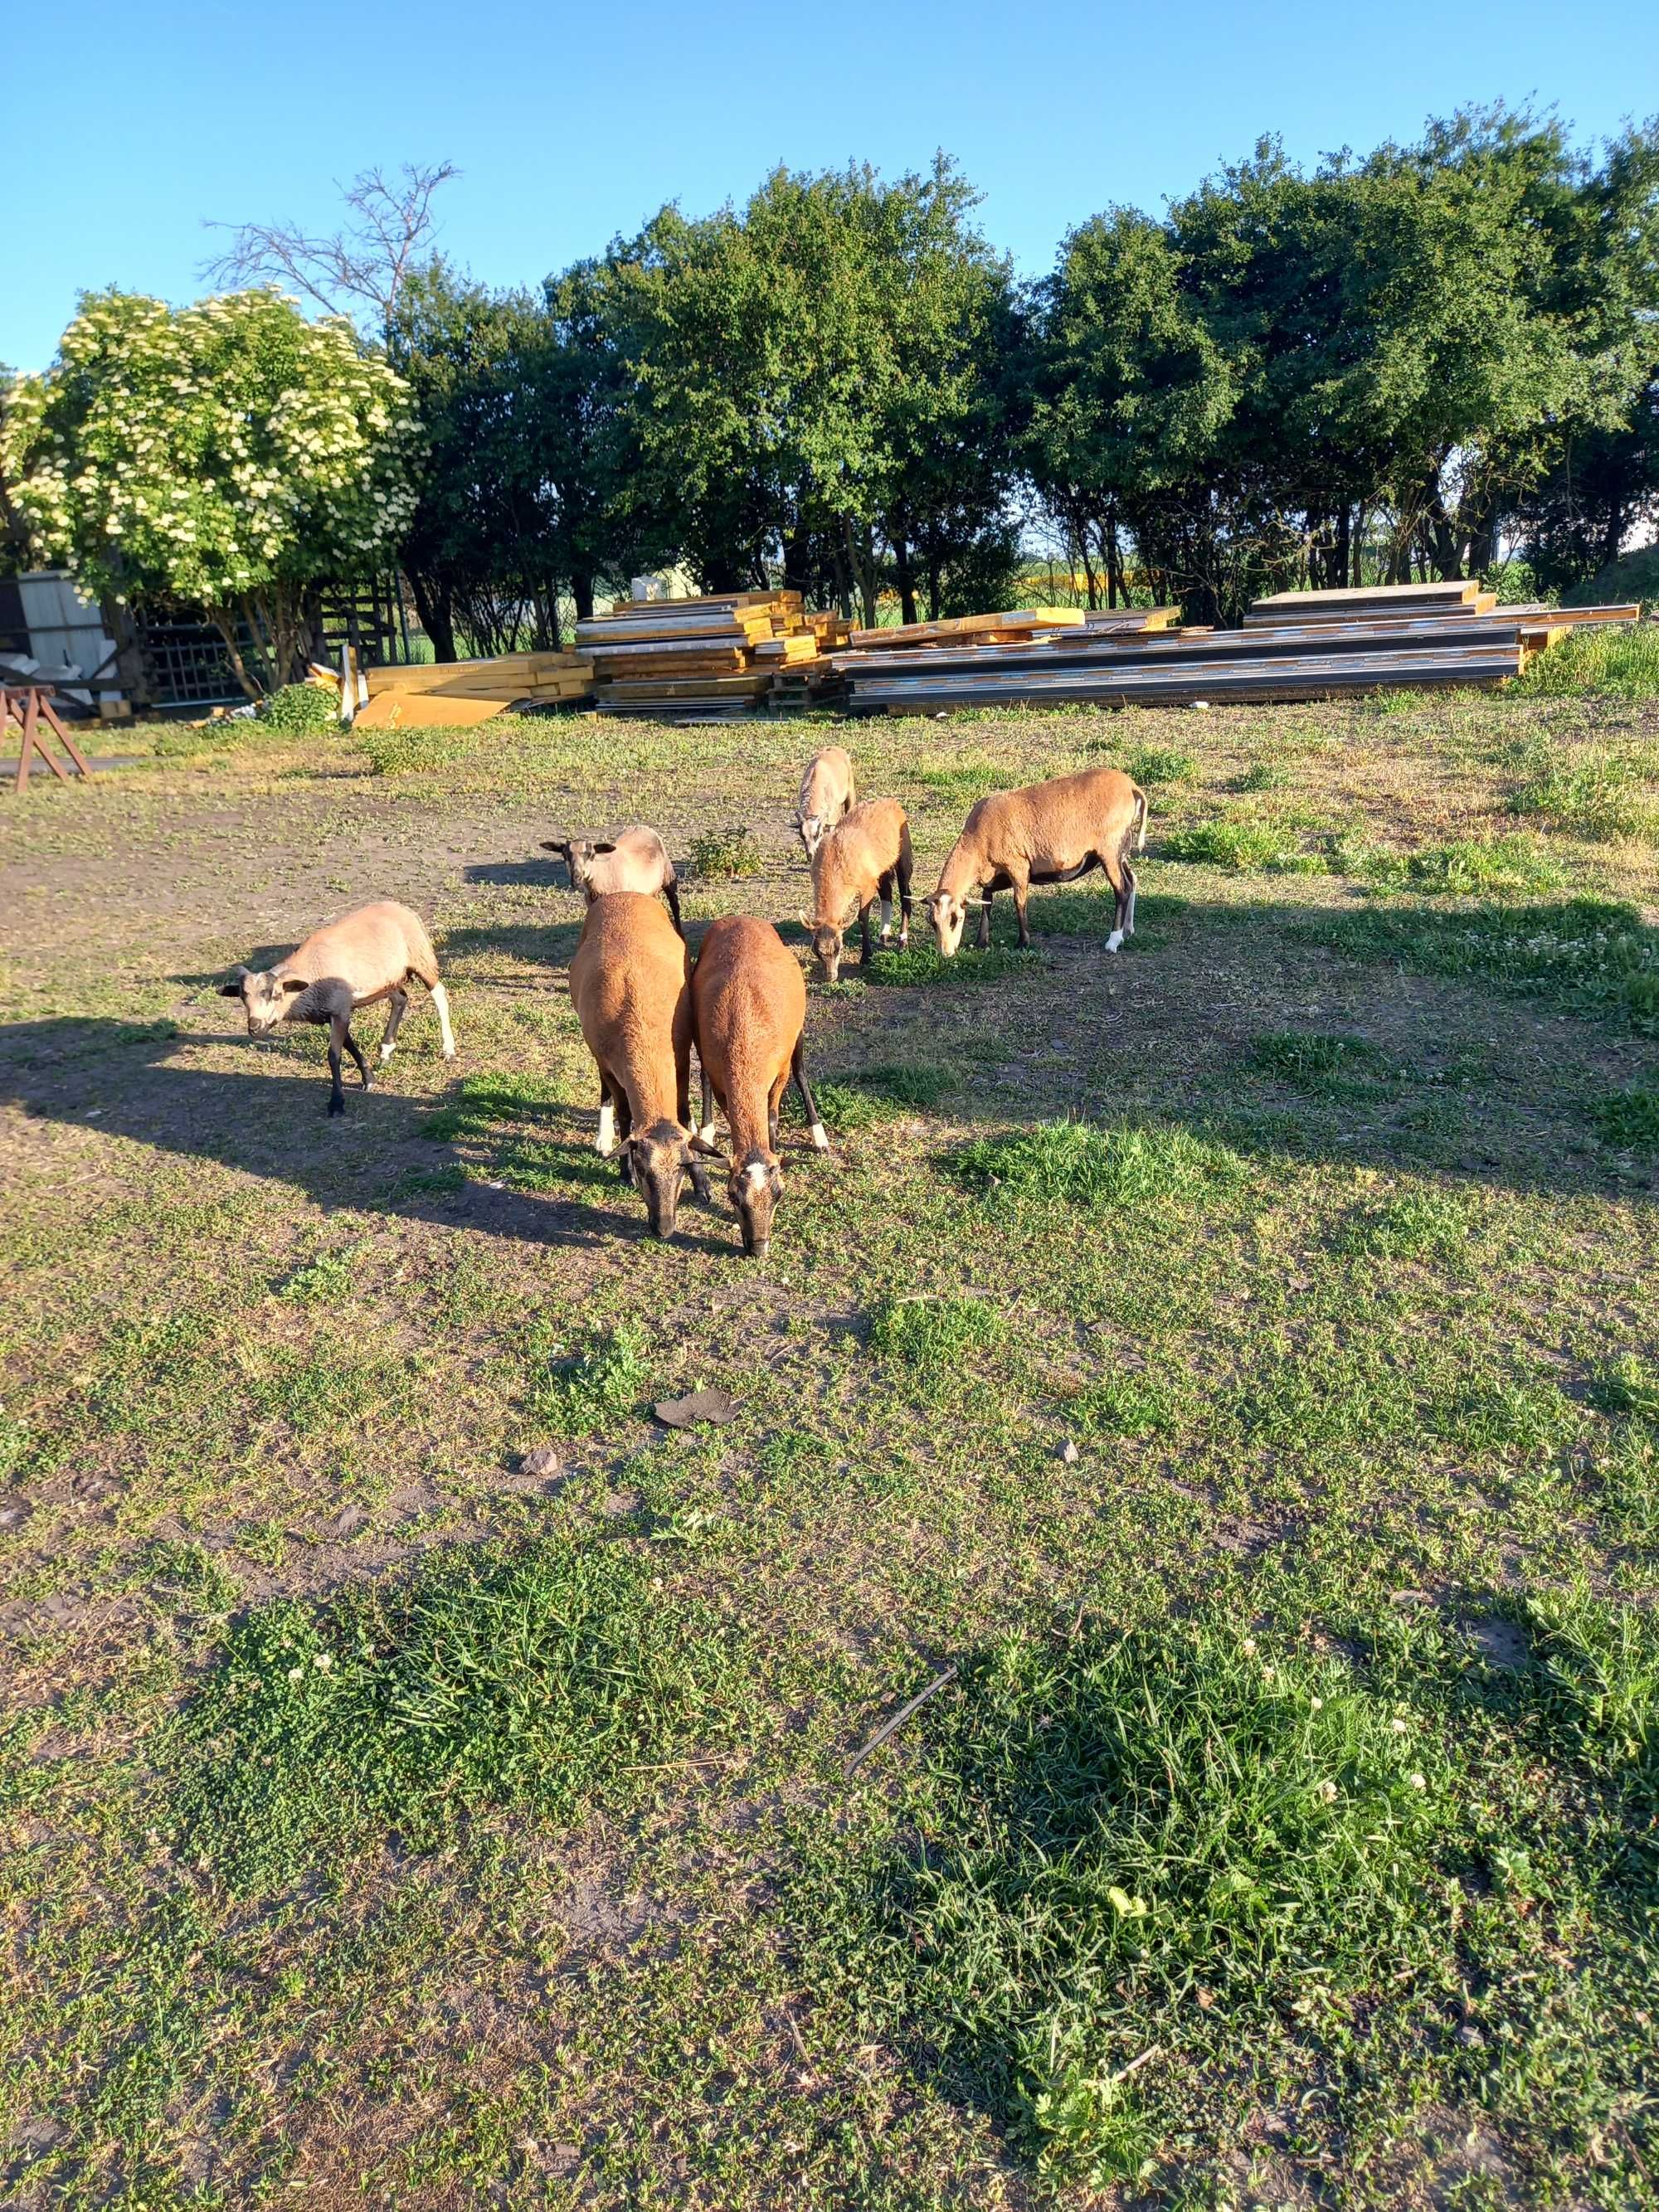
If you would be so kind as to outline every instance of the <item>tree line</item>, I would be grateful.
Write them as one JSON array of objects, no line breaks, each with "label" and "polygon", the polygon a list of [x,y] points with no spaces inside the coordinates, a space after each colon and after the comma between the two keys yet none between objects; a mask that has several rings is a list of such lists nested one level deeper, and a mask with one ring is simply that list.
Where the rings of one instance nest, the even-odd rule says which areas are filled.
[{"label": "tree line", "polygon": [[439,656],[559,641],[562,608],[580,617],[634,574],[678,565],[710,592],[785,585],[872,622],[885,599],[908,621],[1010,604],[1040,526],[1091,605],[1150,593],[1197,621],[1231,622],[1262,590],[1485,574],[1518,551],[1539,590],[1591,578],[1659,508],[1659,119],[1587,152],[1557,120],[1497,107],[1429,124],[1419,142],[1297,165],[1271,140],[1156,215],[1116,206],[1069,232],[1048,276],[1024,283],[979,227],[976,193],[950,160],[890,181],[862,165],[813,175],[777,169],[745,203],[694,218],[676,206],[532,289],[489,290],[432,251],[432,198],[447,167],[359,179],[348,200],[360,227],[325,241],[269,226],[242,230],[213,273],[240,283],[272,278],[356,310],[364,348],[396,370],[420,429],[410,507],[374,554],[394,550]]}]

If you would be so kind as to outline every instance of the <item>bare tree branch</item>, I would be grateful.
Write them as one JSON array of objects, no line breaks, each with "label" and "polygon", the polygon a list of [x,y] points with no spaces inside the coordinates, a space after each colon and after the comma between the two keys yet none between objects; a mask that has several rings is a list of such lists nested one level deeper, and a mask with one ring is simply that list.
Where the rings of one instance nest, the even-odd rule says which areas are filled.
[{"label": "bare tree branch", "polygon": [[308,234],[294,224],[210,222],[204,226],[232,233],[225,252],[201,267],[204,280],[227,288],[275,282],[294,289],[331,313],[371,310],[381,332],[390,325],[403,283],[414,259],[436,231],[432,204],[436,190],[461,173],[453,162],[428,165],[405,164],[392,180],[380,167],[361,173],[341,193],[349,220],[326,237]]}]

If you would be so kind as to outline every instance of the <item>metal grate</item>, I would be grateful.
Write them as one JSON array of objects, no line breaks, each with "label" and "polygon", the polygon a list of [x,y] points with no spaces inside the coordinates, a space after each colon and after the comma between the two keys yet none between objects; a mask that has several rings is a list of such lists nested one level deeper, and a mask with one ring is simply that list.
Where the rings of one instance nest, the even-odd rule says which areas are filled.
[{"label": "metal grate", "polygon": [[246,696],[235,676],[222,636],[210,625],[185,622],[152,623],[139,617],[137,629],[150,697],[156,707],[246,704]]}]

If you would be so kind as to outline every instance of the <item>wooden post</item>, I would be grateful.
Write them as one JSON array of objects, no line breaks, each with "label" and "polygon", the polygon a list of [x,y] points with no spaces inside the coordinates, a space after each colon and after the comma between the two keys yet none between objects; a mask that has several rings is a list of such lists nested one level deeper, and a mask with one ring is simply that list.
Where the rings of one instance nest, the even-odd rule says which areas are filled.
[{"label": "wooden post", "polygon": [[14,790],[20,794],[27,790],[34,752],[58,780],[68,783],[71,777],[40,736],[40,719],[43,715],[83,779],[90,778],[91,768],[52,708],[48,696],[38,686],[27,686],[16,694],[0,687],[0,732],[11,721],[15,721],[21,730],[21,746]]}]

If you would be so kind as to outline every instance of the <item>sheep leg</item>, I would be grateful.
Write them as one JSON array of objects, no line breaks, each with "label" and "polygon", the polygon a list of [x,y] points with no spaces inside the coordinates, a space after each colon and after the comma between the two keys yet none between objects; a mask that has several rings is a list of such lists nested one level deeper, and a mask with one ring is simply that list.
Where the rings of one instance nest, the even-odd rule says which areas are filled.
[{"label": "sheep leg", "polygon": [[391,1058],[400,1026],[408,1009],[409,995],[407,989],[401,987],[391,994],[388,1020],[380,1048],[380,1059],[383,1064]]},{"label": "sheep leg", "polygon": [[881,908],[880,941],[885,945],[890,940],[892,933],[893,896],[895,883],[894,872],[889,871],[879,878],[878,888]]},{"label": "sheep leg", "polygon": [[671,878],[664,886],[665,893],[673,926],[678,934],[684,940],[684,931],[682,919],[676,880]]},{"label": "sheep leg", "polygon": [[1104,947],[1108,952],[1115,953],[1121,948],[1125,934],[1125,920],[1130,910],[1130,896],[1124,863],[1103,855],[1103,864],[1115,896],[1115,925]]},{"label": "sheep leg", "polygon": [[447,1061],[455,1056],[456,1048],[451,1024],[447,990],[440,981],[430,985],[430,998],[439,1020],[442,1055]]},{"label": "sheep leg", "polygon": [[595,1148],[601,1157],[609,1157],[615,1146],[615,1112],[609,1079],[601,1070],[601,1090]]},{"label": "sheep leg", "polygon": [[344,1113],[345,1106],[341,1073],[343,1044],[349,1032],[346,1021],[337,1016],[331,1023],[328,1060],[331,1079],[331,1094],[327,1110],[331,1116]]},{"label": "sheep leg", "polygon": [[1010,883],[1017,913],[1019,949],[1029,949],[1030,940],[1028,914],[1030,877],[1024,874],[1012,874]]},{"label": "sheep leg", "polygon": [[901,830],[900,848],[896,872],[899,892],[902,920],[898,940],[900,950],[908,946],[912,905],[913,851],[908,829],[907,824]]},{"label": "sheep leg", "polygon": [[1127,889],[1127,905],[1121,902],[1121,910],[1117,918],[1126,936],[1133,935],[1135,928],[1135,908],[1137,885],[1136,872],[1126,857],[1119,861]]},{"label": "sheep leg", "polygon": [[366,1091],[373,1087],[372,1077],[365,1058],[348,1024],[343,1040],[345,1050],[351,1057],[359,1072],[362,1088]]},{"label": "sheep leg", "polygon": [[804,1039],[797,1038],[792,1057],[791,1070],[809,1125],[809,1138],[815,1149],[823,1152],[829,1151],[829,1140],[817,1109],[811,1094],[804,1063]]},{"label": "sheep leg", "polygon": [[992,901],[995,893],[988,885],[984,890],[975,942],[977,950],[988,950],[991,943]]},{"label": "sheep leg", "polygon": [[872,960],[872,951],[870,926],[871,909],[874,902],[872,899],[865,902],[860,908],[859,916],[861,947],[861,962],[867,966]]},{"label": "sheep leg", "polygon": [[698,1133],[704,1143],[713,1144],[715,1133],[713,1085],[708,1069],[704,1066],[701,1070],[701,1106]]}]

